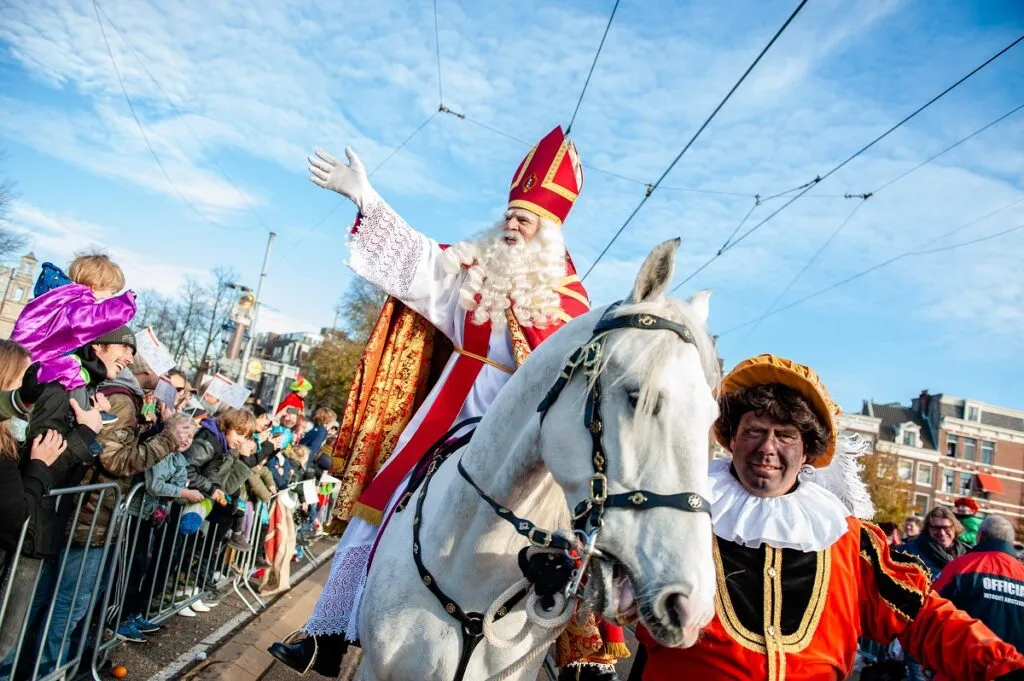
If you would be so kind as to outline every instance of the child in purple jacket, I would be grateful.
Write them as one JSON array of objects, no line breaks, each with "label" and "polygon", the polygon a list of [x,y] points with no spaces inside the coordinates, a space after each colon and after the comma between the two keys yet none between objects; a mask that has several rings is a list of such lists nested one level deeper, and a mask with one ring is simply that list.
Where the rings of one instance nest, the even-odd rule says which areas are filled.
[{"label": "child in purple jacket", "polygon": [[120,268],[105,255],[99,254],[78,255],[71,264],[68,277],[51,263],[45,263],[35,290],[36,297],[24,307],[14,327],[10,338],[28,349],[37,368],[36,380],[39,384],[56,381],[86,410],[91,407],[85,387],[88,381],[80,361],[72,352],[102,336],[127,324],[136,314],[135,294],[131,291],[116,295],[126,284]]}]

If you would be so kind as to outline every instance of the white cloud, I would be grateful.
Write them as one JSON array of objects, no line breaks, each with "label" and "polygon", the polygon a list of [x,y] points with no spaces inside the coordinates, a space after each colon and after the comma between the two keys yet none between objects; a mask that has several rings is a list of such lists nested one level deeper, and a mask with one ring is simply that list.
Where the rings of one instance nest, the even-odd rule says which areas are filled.
[{"label": "white cloud", "polygon": [[[281,330],[312,328],[303,319],[327,318],[343,282],[338,220],[320,228],[301,248],[293,245],[331,201],[306,184],[304,158],[318,145],[339,156],[352,143],[370,169],[438,107],[432,3],[372,2],[357,11],[339,3],[201,2],[147,3],[127,0],[101,2],[162,88],[156,87],[120,36],[108,26],[108,36],[127,88],[158,153],[182,191],[205,213],[228,224],[250,206],[282,208],[275,263],[302,258],[302,275],[277,280],[269,296],[285,313],[267,312],[267,323]],[[852,13],[842,0],[811,2],[665,181],[585,283],[598,303],[625,295],[643,257],[658,241],[681,236],[677,282],[713,255],[760,194],[777,194],[823,173],[1009,42],[1002,27],[965,25],[958,2],[935,8],[891,0],[870,3]],[[789,9],[773,3],[735,4],[656,2],[621,6],[572,131],[586,164],[652,183],[780,25]],[[0,13],[0,42],[34,84],[0,98],[0,133],[58,160],[129,187],[175,196],[151,160],[127,111],[88,0],[20,0]],[[611,8],[587,5],[572,10],[546,3],[438,3],[444,100],[451,108],[530,142],[560,123],[567,123]],[[1014,51],[815,189],[709,267],[681,290],[715,289],[711,323],[720,330],[759,316],[852,208],[853,201],[822,196],[870,191],[1014,106],[1009,94],[1024,89],[1021,56]],[[1013,118],[873,197],[788,294],[782,305],[983,214],[1024,191],[1024,124]],[[1018,291],[995,273],[1017,271],[1020,235],[946,254],[910,259],[807,304],[807,315],[785,314],[811,328],[836,309],[873,324],[881,315],[867,301],[904,300],[902,328],[918,327],[931,339],[959,332],[943,321],[990,331],[1002,348],[1018,348],[1024,335]],[[413,224],[443,241],[452,241],[492,221],[502,206],[510,173],[526,150],[521,144],[441,113],[372,181]],[[566,226],[567,242],[582,273],[644,194],[643,186],[588,170],[585,190]],[[1017,213],[966,229],[959,239],[1005,228]],[[50,248],[82,242],[81,233],[41,232]],[[747,193],[749,198],[673,191],[670,186]],[[777,199],[758,207],[744,229],[751,227],[785,200]],[[212,164],[217,161],[245,179],[234,189]]]},{"label": "white cloud", "polygon": [[157,254],[139,252],[112,244],[114,240],[110,229],[101,225],[67,216],[53,214],[39,207],[19,201],[12,205],[11,216],[13,228],[25,234],[30,240],[37,256],[43,259],[55,259],[57,265],[63,267],[80,251],[97,250],[105,252],[119,265],[124,273],[129,288],[140,289],[151,289],[165,295],[174,295],[189,276],[203,282],[210,280],[210,271],[181,265],[164,259]]}]

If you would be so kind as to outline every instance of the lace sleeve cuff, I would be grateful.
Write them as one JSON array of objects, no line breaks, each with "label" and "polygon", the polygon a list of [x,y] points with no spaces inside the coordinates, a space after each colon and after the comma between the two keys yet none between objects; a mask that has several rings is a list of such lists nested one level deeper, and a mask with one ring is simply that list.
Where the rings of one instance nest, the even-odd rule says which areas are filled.
[{"label": "lace sleeve cuff", "polygon": [[350,256],[349,265],[355,273],[381,288],[390,295],[402,298],[408,293],[423,257],[429,246],[428,240],[421,234],[413,229],[379,196],[368,200],[350,235],[349,242]]}]

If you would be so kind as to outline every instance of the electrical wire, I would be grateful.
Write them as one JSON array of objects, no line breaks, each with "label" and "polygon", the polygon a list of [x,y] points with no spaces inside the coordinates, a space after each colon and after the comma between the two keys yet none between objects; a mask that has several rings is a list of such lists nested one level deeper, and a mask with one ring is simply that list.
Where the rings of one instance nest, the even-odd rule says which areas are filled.
[{"label": "electrical wire", "polygon": [[1018,44],[1024,40],[1024,34],[1015,40],[931,99],[840,163],[824,174],[817,177],[801,191],[758,223],[745,232],[720,254],[716,254],[712,259],[716,259],[740,243],[820,183],[837,172],[925,110],[975,75]]},{"label": "electrical wire", "polygon": [[[204,142],[189,123],[184,113],[174,103],[173,99],[161,85],[146,65],[144,61],[132,46],[125,35],[97,1],[96,6],[112,29],[116,32],[127,49],[135,58],[139,65],[155,86],[164,96],[170,108],[177,116],[201,147],[206,148]],[[224,177],[242,199],[248,199],[247,194],[241,190],[230,175],[219,163],[215,158],[211,158],[210,162]],[[267,231],[271,229],[260,213],[252,205],[247,203],[246,207]]]},{"label": "electrical wire", "polygon": [[109,58],[132,117],[152,157],[168,183],[180,199],[191,208],[200,219],[209,224],[222,230],[232,232],[242,232],[251,230],[251,227],[239,228],[230,228],[204,215],[182,192],[170,176],[155,151],[144,128],[128,93],[108,39],[100,14],[98,3],[93,0],[94,11]]},{"label": "electrical wire", "polygon": [[[592,76],[617,10],[619,5],[620,0],[615,0],[615,2],[610,15],[584,84],[573,113],[565,132],[567,138],[570,133]],[[435,10],[435,21],[436,19],[436,8]]]},{"label": "electrical wire", "polygon": [[719,337],[726,335],[770,317],[780,314],[885,267],[900,260],[917,255],[922,255],[934,252],[947,251],[995,238],[1022,229],[1024,225],[1020,225],[1016,227],[963,243],[931,250],[922,250],[932,244],[1014,206],[1024,202],[1024,196],[1013,201],[965,224],[943,233],[913,248],[891,257],[799,299],[776,309],[769,313],[730,328],[718,334]]},{"label": "electrical wire", "polygon": [[776,32],[739,79],[729,91],[658,179],[648,190],[630,215],[605,246],[581,278],[584,281],[594,269],[653,193],[660,185],[711,122],[782,34],[801,11],[808,1],[802,0],[784,23]]},{"label": "electrical wire", "polygon": [[[870,198],[962,144],[1007,118],[1023,108],[1024,104],[1018,106],[982,127],[963,137],[947,147],[898,176],[881,185],[873,191],[858,195],[845,195],[849,198],[861,198],[854,209],[821,246],[815,252],[796,275],[768,307],[763,315],[752,324],[738,343],[742,344],[759,325],[766,315],[770,313],[821,254],[847,225],[866,202]],[[944,247],[928,252],[938,252],[952,247]]]},{"label": "electrical wire", "polygon": [[[409,135],[396,147],[378,164],[366,176],[371,177],[378,171],[400,151],[430,123],[439,112],[435,111],[429,116]],[[344,200],[341,200],[324,215],[305,232],[296,242],[292,248],[293,252],[296,249],[328,219],[338,210],[348,202]]]},{"label": "electrical wire", "polygon": [[442,80],[442,76],[439,41],[439,32],[437,6],[437,0],[433,0],[434,21],[435,27],[435,38],[436,56],[438,83],[439,106],[443,107],[444,103],[443,97]]},{"label": "electrical wire", "polygon": [[857,213],[866,203],[866,199],[857,203],[855,207],[811,256],[800,270],[789,282],[770,304],[766,310],[749,328],[747,332],[738,343],[742,344],[759,325],[800,279],[822,253],[852,220]]}]

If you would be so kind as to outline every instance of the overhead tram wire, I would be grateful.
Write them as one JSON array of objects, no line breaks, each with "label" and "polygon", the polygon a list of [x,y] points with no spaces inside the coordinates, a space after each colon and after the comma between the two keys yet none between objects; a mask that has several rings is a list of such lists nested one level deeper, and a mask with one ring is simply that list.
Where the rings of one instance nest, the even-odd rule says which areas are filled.
[{"label": "overhead tram wire", "polygon": [[896,177],[886,182],[871,192],[871,194],[876,194],[903,179],[912,173],[935,160],[969,140],[1001,122],[1016,113],[1024,109],[1024,104],[1020,104],[1014,108],[991,122],[960,139],[937,153]]},{"label": "overhead tram wire", "polygon": [[97,1],[93,0],[94,11],[104,44],[122,92],[132,117],[152,157],[166,180],[177,195],[203,221],[219,229],[230,232],[242,232],[251,230],[251,227],[237,229],[225,226],[203,214],[182,192],[170,176],[155,151],[138,116],[125,85],[103,25]]},{"label": "overhead tram wire", "polygon": [[1004,120],[1024,108],[1024,104],[1021,104],[982,127],[961,138],[947,147],[894,178],[884,183],[872,191],[861,194],[847,194],[846,198],[858,198],[862,199],[853,210],[839,226],[815,252],[803,267],[768,307],[763,315],[757,319],[738,343],[742,343],[756,329],[759,324],[775,307],[836,237],[846,226],[868,199],[896,183],[945,154]]},{"label": "overhead tram wire", "polygon": [[603,34],[578,99],[573,113],[569,123],[565,131],[565,136],[568,137],[580,108],[585,94],[606,40],[610,28],[614,19],[620,0],[615,0],[614,4]]},{"label": "overhead tram wire", "polygon": [[[378,164],[366,176],[371,177],[387,163],[427,126],[436,116],[440,112],[436,111],[429,115],[425,120]],[[292,252],[296,249],[341,207],[347,203],[343,200],[339,200],[334,206],[305,232],[296,242],[292,248]]]},{"label": "overhead tram wire", "polygon": [[723,251],[715,255],[701,268],[705,267],[740,243],[823,181],[834,174],[925,110],[972,77],[1024,40],[1024,35],[1022,35],[924,104],[840,163],[824,174],[818,176],[813,180],[801,191],[758,223],[746,231]]},{"label": "overhead tram wire", "polygon": [[928,250],[923,250],[928,246],[1001,212],[1024,202],[1024,196],[971,221],[930,239],[916,247],[891,257],[788,304],[758,317],[720,332],[717,336],[721,337],[756,323],[762,320],[782,313],[861,278],[902,259],[937,252],[952,250],[999,237],[1023,229],[1024,224],[966,242]]},{"label": "overhead tram wire", "polygon": [[654,184],[650,186],[636,207],[623,224],[604,247],[595,260],[581,278],[583,281],[590,274],[647,201],[711,122],[782,34],[801,11],[808,1],[802,0],[738,80],[729,91]]},{"label": "overhead tram wire", "polygon": [[433,0],[433,7],[435,30],[435,39],[436,59],[438,83],[439,106],[443,108],[443,98],[442,75],[440,55],[439,36],[438,14],[437,9],[437,0]]},{"label": "overhead tram wire", "polygon": [[[812,183],[806,183],[797,187],[765,197],[758,195],[753,196],[754,202],[748,211],[726,239],[718,250],[715,256],[711,257],[669,291],[673,293],[699,274],[714,262],[714,260],[724,252],[730,245],[734,237],[750,218],[755,209],[766,202],[780,198],[806,187]],[[738,196],[750,196],[744,194]]]},{"label": "overhead tram wire", "polygon": [[[179,116],[181,121],[200,145],[205,148],[205,144],[189,123],[184,114],[175,104],[172,98],[163,87],[148,68],[142,58],[134,49],[125,35],[96,0],[96,6],[112,29],[117,33],[124,45],[136,60],[143,71],[165,98],[172,111]],[[211,158],[210,162],[224,177],[235,190],[241,198],[245,199],[246,195],[235,182],[230,175],[215,158]],[[267,231],[271,229],[260,213],[251,205],[247,204],[248,209]]]},{"label": "overhead tram wire", "polygon": [[856,204],[854,208],[813,254],[807,261],[800,270],[774,299],[763,314],[752,324],[745,335],[738,342],[742,344],[746,339],[772,311],[812,265],[818,257],[847,226],[858,212],[866,203],[866,198]]}]

